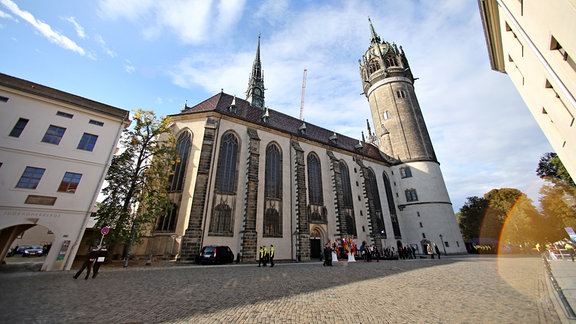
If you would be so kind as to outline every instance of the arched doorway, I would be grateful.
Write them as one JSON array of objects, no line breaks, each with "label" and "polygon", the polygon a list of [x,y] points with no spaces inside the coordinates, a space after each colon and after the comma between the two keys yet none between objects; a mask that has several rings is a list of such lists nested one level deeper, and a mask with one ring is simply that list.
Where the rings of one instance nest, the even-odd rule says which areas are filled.
[{"label": "arched doorway", "polygon": [[44,226],[38,225],[22,224],[5,228],[0,231],[0,236],[5,245],[1,247],[2,255],[2,263],[11,266],[24,266],[30,268],[38,268],[39,271],[45,262],[47,256],[51,249],[54,239],[54,235],[52,231]]},{"label": "arched doorway", "polygon": [[422,241],[421,239],[422,254],[426,254],[429,252],[427,252],[428,247],[431,243],[431,241],[427,239],[423,239]]},{"label": "arched doorway", "polygon": [[310,257],[314,259],[315,258],[320,259],[322,254],[322,234],[321,230],[317,227],[316,227],[312,229],[310,236]]}]

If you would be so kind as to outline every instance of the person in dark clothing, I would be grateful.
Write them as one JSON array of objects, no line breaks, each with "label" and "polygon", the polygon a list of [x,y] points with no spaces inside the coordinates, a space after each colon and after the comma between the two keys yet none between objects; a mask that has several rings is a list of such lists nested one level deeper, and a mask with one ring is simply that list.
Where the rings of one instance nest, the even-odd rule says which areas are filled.
[{"label": "person in dark clothing", "polygon": [[330,247],[330,243],[327,243],[325,246],[323,253],[324,255],[324,261],[323,266],[332,266],[332,248]]},{"label": "person in dark clothing", "polygon": [[440,259],[440,255],[441,255],[440,251],[437,245],[435,243],[434,245],[435,251],[438,256],[438,259]]},{"label": "person in dark clothing", "polygon": [[98,248],[94,246],[92,246],[82,266],[78,272],[72,278],[77,279],[84,270],[85,269],[87,269],[87,272],[85,278],[86,281],[89,277],[91,269],[98,256]]},{"label": "person in dark clothing", "polygon": [[93,264],[93,273],[92,278],[94,278],[97,276],[100,266],[104,263],[106,256],[107,258],[108,251],[106,246],[102,246],[97,252],[97,257]]}]

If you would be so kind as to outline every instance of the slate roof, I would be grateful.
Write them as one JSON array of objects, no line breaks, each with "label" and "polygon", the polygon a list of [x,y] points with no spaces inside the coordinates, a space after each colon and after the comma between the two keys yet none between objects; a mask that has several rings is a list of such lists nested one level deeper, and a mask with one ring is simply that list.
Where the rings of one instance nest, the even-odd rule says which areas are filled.
[{"label": "slate roof", "polygon": [[49,99],[71,104],[91,110],[96,111],[122,119],[127,123],[129,122],[129,111],[98,102],[82,97],[42,85],[8,75],[0,73],[0,85],[5,87],[35,95]]},{"label": "slate roof", "polygon": [[186,115],[212,111],[243,120],[254,124],[261,125],[289,134],[295,137],[303,138],[348,151],[383,162],[387,164],[395,164],[398,162],[383,153],[375,146],[369,143],[362,142],[362,148],[358,148],[359,140],[336,133],[337,138],[337,142],[332,142],[330,139],[334,132],[324,128],[306,122],[306,134],[301,134],[299,130],[303,123],[301,120],[268,108],[268,121],[264,122],[262,118],[266,111],[253,107],[245,100],[238,98],[235,99],[236,107],[235,112],[229,108],[234,98],[232,95],[221,92],[192,107],[186,107],[178,114],[170,115],[173,116],[182,116]]}]

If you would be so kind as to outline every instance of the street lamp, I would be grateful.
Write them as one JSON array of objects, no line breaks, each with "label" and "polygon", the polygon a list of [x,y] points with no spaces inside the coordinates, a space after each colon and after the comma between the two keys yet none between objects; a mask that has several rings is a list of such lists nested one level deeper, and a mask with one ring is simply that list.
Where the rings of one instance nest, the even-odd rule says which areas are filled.
[{"label": "street lamp", "polygon": [[440,236],[441,241],[445,255],[447,255],[445,245],[443,240],[443,236],[442,234],[438,235]]}]

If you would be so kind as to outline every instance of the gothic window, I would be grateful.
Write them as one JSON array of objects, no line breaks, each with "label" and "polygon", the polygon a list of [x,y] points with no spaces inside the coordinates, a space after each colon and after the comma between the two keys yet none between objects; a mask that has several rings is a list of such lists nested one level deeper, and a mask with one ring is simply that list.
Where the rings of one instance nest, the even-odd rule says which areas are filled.
[{"label": "gothic window", "polygon": [[280,151],[277,145],[271,144],[267,146],[266,155],[265,182],[265,197],[268,198],[281,199],[282,191],[282,159]]},{"label": "gothic window", "polygon": [[273,207],[269,207],[271,208],[266,209],[264,217],[264,236],[281,237],[282,233],[281,222],[281,218],[279,213],[277,209]]},{"label": "gothic window", "polygon": [[221,201],[214,209],[214,213],[212,216],[210,227],[210,233],[223,234],[228,234],[232,233],[232,226],[231,228],[232,220],[232,208],[228,205],[226,201]]},{"label": "gothic window", "polygon": [[156,228],[156,232],[175,232],[176,221],[178,212],[178,207],[175,203],[171,203],[157,220]]},{"label": "gothic window", "polygon": [[181,133],[177,140],[176,149],[178,156],[177,160],[172,167],[172,174],[170,175],[171,191],[181,191],[184,183],[184,179],[186,171],[187,162],[189,154],[191,143],[191,137],[188,131]]},{"label": "gothic window", "polygon": [[409,189],[405,190],[406,199],[408,202],[417,201],[418,201],[418,197],[415,189]]},{"label": "gothic window", "polygon": [[397,98],[406,98],[406,94],[404,90],[397,90],[396,92]]},{"label": "gothic window", "polygon": [[389,178],[385,171],[384,173],[383,171],[383,177],[388,206],[389,207],[389,211],[392,223],[393,231],[396,238],[400,237],[401,235],[399,226],[398,219],[396,212],[395,204],[393,194],[391,187]]},{"label": "gothic window", "polygon": [[396,65],[396,61],[393,57],[389,57],[387,58],[386,59],[387,65],[390,66],[396,66],[397,64]]},{"label": "gothic window", "polygon": [[347,212],[345,216],[347,228],[346,229],[348,235],[357,235],[355,223],[354,218],[349,214]]},{"label": "gothic window", "polygon": [[228,133],[223,135],[220,147],[218,166],[216,184],[216,192],[223,193],[234,194],[236,190],[235,186],[237,174],[236,165],[237,167],[238,151],[238,138],[232,133]]},{"label": "gothic window", "polygon": [[319,159],[316,154],[310,153],[307,158],[308,170],[308,182],[309,198],[310,204],[323,205],[323,197],[322,178],[321,165]]},{"label": "gothic window", "polygon": [[352,195],[350,179],[348,167],[342,160],[340,163],[341,179],[343,191],[344,208],[353,208],[353,199]]},{"label": "gothic window", "polygon": [[387,109],[383,114],[383,119],[386,120],[390,119],[391,118],[391,114]]},{"label": "gothic window", "polygon": [[412,175],[410,167],[406,166],[408,167],[404,167],[400,168],[400,172],[401,178],[407,178],[412,177]]},{"label": "gothic window", "polygon": [[376,177],[374,173],[371,169],[367,169],[366,174],[366,190],[370,195],[373,199],[374,213],[373,217],[375,218],[376,229],[379,234],[385,234],[385,228],[384,224],[382,207],[381,203],[377,184]]},{"label": "gothic window", "polygon": [[380,69],[380,65],[377,60],[372,60],[369,62],[368,69],[370,74],[371,74],[379,70]]}]

